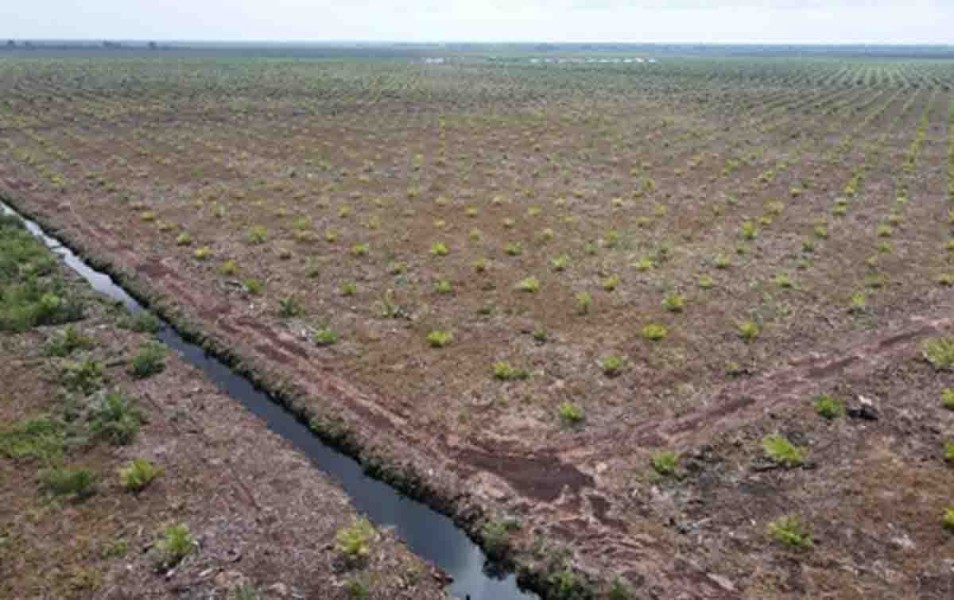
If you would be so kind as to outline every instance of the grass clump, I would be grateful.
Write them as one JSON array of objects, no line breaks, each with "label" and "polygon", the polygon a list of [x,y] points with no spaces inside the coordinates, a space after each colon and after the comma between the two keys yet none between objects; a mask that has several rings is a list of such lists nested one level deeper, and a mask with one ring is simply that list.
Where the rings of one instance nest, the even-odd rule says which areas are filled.
[{"label": "grass clump", "polygon": [[376,535],[374,528],[370,521],[362,517],[354,520],[352,524],[339,530],[336,534],[336,541],[335,548],[339,555],[347,562],[352,564],[361,562],[370,556],[372,544]]},{"label": "grass clump", "polygon": [[583,291],[576,294],[575,299],[576,308],[578,314],[583,315],[587,314],[590,312],[592,305],[592,296],[587,292]]},{"label": "grass clump", "polygon": [[448,246],[443,242],[434,242],[431,246],[430,254],[440,257],[447,256],[449,252]]},{"label": "grass clump", "polygon": [[264,291],[264,286],[263,282],[257,279],[249,278],[243,281],[243,288],[245,292],[251,295],[259,295]]},{"label": "grass clump", "polygon": [[95,404],[91,410],[88,418],[90,432],[96,437],[107,440],[110,444],[118,446],[131,444],[135,439],[144,420],[143,412],[130,400],[123,394],[119,392],[111,392],[102,396]]},{"label": "grass clump", "polygon": [[641,334],[644,339],[651,341],[659,341],[665,338],[668,334],[667,328],[661,324],[647,324],[641,329]]},{"label": "grass clump", "polygon": [[233,259],[229,259],[222,262],[219,267],[218,271],[221,275],[228,276],[232,276],[237,275],[239,271],[239,267],[237,261]]},{"label": "grass clump", "polygon": [[520,291],[530,293],[535,293],[539,291],[541,286],[540,281],[535,277],[529,277],[519,281],[516,288]]},{"label": "grass clump", "polygon": [[790,515],[785,515],[769,523],[768,528],[768,533],[771,538],[777,542],[783,545],[794,548],[808,548],[812,547],[814,543],[809,529],[798,516]]},{"label": "grass clump", "polygon": [[523,368],[515,367],[508,362],[504,361],[499,361],[494,363],[493,368],[493,374],[496,379],[503,381],[511,381],[527,379],[529,376],[529,371]]},{"label": "grass clump", "polygon": [[609,377],[614,377],[620,375],[626,366],[626,358],[616,354],[606,356],[600,359],[600,366],[604,374]]},{"label": "grass clump", "polygon": [[601,286],[605,291],[610,292],[615,291],[619,285],[620,281],[620,277],[616,275],[612,275],[603,279],[601,282]]},{"label": "grass clump", "polygon": [[509,256],[520,256],[523,252],[523,247],[521,243],[515,242],[511,242],[506,244],[504,249],[505,253]]},{"label": "grass clump", "polygon": [[852,294],[849,304],[849,312],[856,314],[860,314],[866,312],[868,308],[867,297],[863,292],[857,292]]},{"label": "grass clump", "polygon": [[161,327],[161,322],[159,318],[152,313],[147,311],[142,311],[134,314],[124,321],[124,326],[133,331],[140,333],[156,334]]},{"label": "grass clump", "polygon": [[754,321],[748,320],[739,323],[737,326],[738,335],[743,341],[750,342],[758,338],[761,332],[759,325]]},{"label": "grass clump", "polygon": [[263,226],[258,225],[250,228],[246,233],[246,240],[251,244],[263,244],[267,239],[267,229]]},{"label": "grass clump", "polygon": [[585,418],[584,410],[578,405],[569,401],[564,401],[558,408],[559,417],[562,424],[569,427],[579,425]]},{"label": "grass clump", "polygon": [[279,300],[279,316],[282,318],[292,318],[302,315],[303,310],[300,304],[294,296],[287,296]]},{"label": "grass clump", "polygon": [[945,337],[929,339],[922,344],[921,350],[924,357],[936,370],[943,371],[947,371],[954,370],[954,337]]},{"label": "grass clump", "polygon": [[86,358],[81,361],[71,361],[65,364],[61,377],[62,384],[69,390],[89,394],[93,393],[101,387],[105,380],[105,376],[102,364],[97,360],[90,358]]},{"label": "grass clump", "polygon": [[136,458],[119,470],[119,474],[120,482],[127,491],[137,493],[143,490],[162,473],[162,469],[156,466],[148,460],[141,458]]},{"label": "grass clump", "polygon": [[134,377],[140,379],[144,379],[162,372],[165,368],[165,360],[167,352],[166,348],[163,344],[154,341],[150,341],[141,345],[138,353],[134,356],[130,366],[129,373]]},{"label": "grass clump", "polygon": [[651,456],[651,465],[655,473],[661,476],[666,477],[674,475],[678,467],[678,455],[675,451],[659,451]]},{"label": "grass clump", "polygon": [[954,411],[954,388],[947,388],[941,391],[941,406],[946,409]]},{"label": "grass clump", "polygon": [[454,337],[452,332],[444,330],[432,330],[426,335],[426,340],[431,347],[436,348],[442,348],[448,346],[453,341]]},{"label": "grass clump", "polygon": [[844,415],[844,409],[842,403],[828,395],[819,395],[814,402],[815,413],[827,420],[834,420]]},{"label": "grass clump", "polygon": [[11,429],[0,432],[0,457],[16,459],[29,458],[37,459],[45,463],[51,463],[56,461],[65,453],[66,445],[66,437],[63,425],[58,421],[45,417],[41,417],[17,422]]},{"label": "grass clump", "polygon": [[59,467],[48,470],[44,475],[43,480],[43,487],[53,495],[71,497],[78,499],[88,498],[96,493],[96,475],[91,471],[84,468]]},{"label": "grass clump", "polygon": [[170,569],[181,563],[193,550],[196,545],[188,525],[184,524],[174,524],[168,526],[161,531],[155,546],[159,553],[159,569],[164,570]]},{"label": "grass clump", "polygon": [[81,332],[78,328],[71,324],[66,327],[62,332],[54,336],[52,340],[48,343],[46,350],[49,356],[64,357],[69,355],[78,350],[90,349],[95,345],[92,339]]},{"label": "grass clump", "polygon": [[665,296],[662,302],[662,307],[669,312],[678,313],[683,312],[685,305],[685,298],[677,292],[671,292]]},{"label": "grass clump", "polygon": [[504,558],[510,553],[510,533],[519,529],[520,525],[518,520],[510,518],[511,519],[493,519],[486,522],[481,529],[481,535],[482,545],[490,558],[499,560]]},{"label": "grass clump", "polygon": [[762,446],[765,456],[774,463],[779,466],[785,468],[793,468],[801,466],[804,462],[807,453],[806,449],[795,445],[784,436],[776,433],[765,436],[762,441]]},{"label": "grass clump", "polygon": [[950,532],[954,533],[954,507],[947,508],[943,517],[942,518],[942,528]]},{"label": "grass clump", "polygon": [[321,326],[316,330],[312,336],[312,339],[315,344],[319,346],[330,346],[336,344],[338,340],[338,334],[333,329],[328,326]]}]

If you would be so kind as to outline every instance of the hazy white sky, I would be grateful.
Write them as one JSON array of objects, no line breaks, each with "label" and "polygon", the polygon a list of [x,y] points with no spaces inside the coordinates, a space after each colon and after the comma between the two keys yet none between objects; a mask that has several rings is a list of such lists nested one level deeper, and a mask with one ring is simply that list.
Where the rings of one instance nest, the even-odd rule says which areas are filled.
[{"label": "hazy white sky", "polygon": [[412,41],[579,41],[792,43],[954,43],[954,0],[729,0],[725,1],[679,0],[406,0],[399,2],[371,0],[0,0],[0,38],[35,39],[243,40],[333,41],[338,40]]}]

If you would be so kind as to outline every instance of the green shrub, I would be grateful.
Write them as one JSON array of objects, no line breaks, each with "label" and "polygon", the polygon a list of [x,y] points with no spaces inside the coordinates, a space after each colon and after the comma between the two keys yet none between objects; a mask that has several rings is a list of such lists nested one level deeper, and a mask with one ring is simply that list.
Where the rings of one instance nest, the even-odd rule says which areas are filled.
[{"label": "green shrub", "polygon": [[336,344],[338,340],[338,335],[334,330],[327,326],[322,326],[315,331],[312,337],[314,343],[319,346],[328,346]]},{"label": "green shrub", "polygon": [[243,287],[246,293],[253,295],[260,295],[264,289],[264,285],[262,281],[252,278],[248,278],[243,281]]},{"label": "green shrub", "polygon": [[946,531],[954,532],[954,507],[950,507],[946,509],[946,510],[942,519],[942,526]]},{"label": "green shrub", "polygon": [[600,359],[600,366],[603,372],[606,376],[613,377],[617,376],[621,374],[626,364],[626,359],[622,356],[613,354]]},{"label": "green shrub", "polygon": [[128,445],[134,441],[144,417],[140,409],[121,392],[111,392],[101,396],[91,409],[88,419],[90,432],[96,437],[107,440],[111,445]]},{"label": "green shrub", "polygon": [[662,307],[666,310],[670,312],[678,313],[683,311],[685,306],[685,298],[677,292],[671,292],[665,296],[662,302]]},{"label": "green shrub", "polygon": [[141,458],[136,458],[119,470],[119,475],[121,483],[126,490],[132,492],[137,493],[143,490],[162,473],[162,469],[157,467],[148,460]]},{"label": "green shrub", "polygon": [[768,535],[777,542],[786,546],[796,548],[809,548],[813,546],[813,540],[810,532],[808,528],[799,517],[792,515],[785,515],[769,523],[768,528]]},{"label": "green shrub", "polygon": [[250,228],[246,233],[246,239],[251,244],[261,244],[265,242],[267,238],[267,229],[263,226],[258,225]]},{"label": "green shrub", "polygon": [[279,316],[282,318],[293,318],[301,315],[303,311],[302,307],[294,296],[287,296],[279,300]]},{"label": "green shrub", "polygon": [[66,434],[63,424],[59,422],[46,417],[41,417],[15,423],[11,429],[0,432],[0,456],[14,459],[33,458],[48,464],[58,461],[66,451]]},{"label": "green shrub", "polygon": [[954,441],[947,441],[944,445],[944,460],[947,462],[954,462]]},{"label": "green shrub", "polygon": [[950,410],[954,410],[954,388],[947,388],[941,391],[941,404],[943,408]]},{"label": "green shrub", "polygon": [[166,348],[163,344],[153,341],[148,341],[141,345],[138,353],[133,357],[129,371],[132,376],[139,379],[143,379],[162,372],[165,368],[165,360],[167,352]]},{"label": "green shrub", "polygon": [[669,334],[667,329],[663,324],[646,324],[642,329],[641,334],[644,339],[651,341],[659,341],[665,338]]},{"label": "green shrub", "polygon": [[618,286],[620,282],[620,278],[616,275],[612,275],[603,279],[601,282],[601,287],[606,291],[610,292],[615,291]]},{"label": "green shrub", "polygon": [[218,269],[219,273],[226,276],[233,276],[238,274],[239,271],[238,262],[232,259],[222,261]]},{"label": "green shrub", "polygon": [[143,310],[132,315],[125,321],[125,325],[134,332],[154,334],[158,332],[161,327],[161,321],[151,312]]},{"label": "green shrub", "polygon": [[176,524],[168,526],[161,531],[155,546],[159,553],[159,569],[166,570],[173,568],[184,560],[193,550],[195,543],[189,527],[185,524]]},{"label": "green shrub", "polygon": [[519,529],[520,523],[515,519],[495,519],[486,522],[481,529],[481,535],[482,545],[488,556],[492,559],[501,560],[507,557],[510,550],[510,533]]},{"label": "green shrub", "polygon": [[935,338],[925,341],[920,348],[924,357],[936,370],[954,370],[954,337],[945,337],[943,338]]},{"label": "green shrub", "polygon": [[51,341],[47,344],[47,354],[52,356],[63,357],[67,356],[78,350],[88,349],[94,347],[94,341],[89,337],[85,335],[77,328],[72,324],[66,326],[62,333],[55,335]]},{"label": "green shrub", "polygon": [[521,291],[531,293],[535,293],[539,291],[541,286],[540,281],[535,277],[529,277],[520,281],[517,285],[517,289]]},{"label": "green shrub", "polygon": [[98,361],[91,358],[86,358],[81,361],[70,361],[65,364],[61,376],[61,380],[63,384],[68,390],[81,392],[85,394],[90,394],[97,390],[103,385],[105,378],[104,370],[102,364]]},{"label": "green shrub", "polygon": [[49,492],[58,496],[69,496],[79,499],[88,498],[96,493],[96,475],[86,468],[57,467],[49,470],[44,475],[43,480],[44,488]]},{"label": "green shrub", "polygon": [[551,267],[554,271],[561,272],[565,270],[569,265],[570,261],[570,257],[565,254],[550,258],[550,263]]},{"label": "green shrub", "polygon": [[793,444],[784,436],[776,433],[765,436],[762,441],[763,450],[767,458],[779,466],[786,468],[794,468],[802,465],[807,454],[807,450]]},{"label": "green shrub", "polygon": [[673,451],[661,451],[652,455],[651,460],[651,464],[654,471],[661,476],[670,476],[676,473],[678,465],[678,454]]},{"label": "green shrub", "polygon": [[370,600],[371,596],[371,593],[366,583],[362,580],[358,578],[349,578],[344,585],[349,599],[354,600]]},{"label": "green shrub", "polygon": [[432,330],[426,335],[426,340],[431,347],[438,348],[442,348],[447,346],[453,341],[454,337],[452,332],[443,330]]},{"label": "green shrub", "polygon": [[505,253],[509,256],[518,256],[523,253],[523,249],[522,244],[514,242],[506,244],[504,249]]},{"label": "green shrub", "polygon": [[758,229],[754,223],[750,221],[747,221],[742,224],[740,231],[740,234],[743,239],[750,241],[755,239],[758,235]]},{"label": "green shrub", "polygon": [[849,307],[849,312],[856,314],[867,312],[867,296],[862,292],[855,292],[851,297]]},{"label": "green shrub", "polygon": [[494,363],[493,368],[493,373],[495,378],[503,381],[509,381],[527,379],[529,376],[529,371],[523,368],[514,367],[505,361],[499,361]]},{"label": "green shrub", "polygon": [[181,246],[187,246],[192,244],[193,240],[192,236],[186,232],[182,232],[177,236],[176,241],[176,245]]},{"label": "green shrub", "polygon": [[430,251],[432,255],[442,257],[448,255],[449,249],[447,245],[443,242],[435,242],[431,245],[431,249]]},{"label": "green shrub", "polygon": [[569,401],[562,402],[557,410],[561,421],[565,426],[574,426],[582,423],[585,417],[585,413],[581,407]]},{"label": "green shrub", "polygon": [[193,253],[193,257],[197,260],[204,261],[211,257],[212,253],[212,249],[208,246],[203,246],[196,249]]},{"label": "green shrub", "polygon": [[738,334],[744,341],[749,342],[753,341],[759,336],[761,331],[759,325],[754,321],[748,320],[739,323],[737,326]]},{"label": "green shrub", "polygon": [[713,264],[717,269],[724,270],[730,268],[732,265],[731,258],[723,254],[719,254],[713,259]]},{"label": "green shrub", "polygon": [[827,395],[820,395],[815,399],[814,406],[816,413],[820,416],[828,420],[833,420],[840,417],[844,414],[844,408],[841,402]]},{"label": "green shrub", "polygon": [[355,564],[367,559],[371,552],[371,546],[375,539],[376,533],[372,524],[364,517],[353,520],[352,524],[339,530],[336,534],[336,550],[341,557],[345,559],[348,563]]},{"label": "green shrub", "polygon": [[583,291],[576,294],[575,300],[578,315],[584,315],[589,313],[592,305],[592,296],[587,292]]},{"label": "green shrub", "polygon": [[789,275],[784,273],[778,273],[775,277],[775,282],[778,287],[784,289],[790,289],[794,287],[794,283]]},{"label": "green shrub", "polygon": [[436,293],[441,294],[449,294],[453,292],[453,285],[451,281],[445,280],[439,280],[434,283],[434,289]]}]

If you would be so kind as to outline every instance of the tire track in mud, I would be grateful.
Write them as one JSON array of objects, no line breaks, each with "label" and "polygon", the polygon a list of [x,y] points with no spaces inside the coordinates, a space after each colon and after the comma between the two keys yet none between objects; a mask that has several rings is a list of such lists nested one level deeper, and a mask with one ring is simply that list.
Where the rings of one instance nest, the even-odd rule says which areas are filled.
[{"label": "tire track in mud", "polygon": [[642,420],[638,423],[624,422],[599,436],[587,439],[581,446],[560,448],[563,455],[590,448],[585,454],[596,454],[595,448],[664,448],[686,447],[699,444],[784,404],[805,401],[826,384],[839,377],[859,378],[900,357],[911,354],[914,346],[927,337],[951,332],[954,328],[954,318],[913,316],[904,324],[896,323],[883,328],[880,335],[870,332],[855,337],[863,338],[790,360],[787,364],[753,377],[744,377],[719,387],[707,396],[704,407],[681,417],[666,421]]}]

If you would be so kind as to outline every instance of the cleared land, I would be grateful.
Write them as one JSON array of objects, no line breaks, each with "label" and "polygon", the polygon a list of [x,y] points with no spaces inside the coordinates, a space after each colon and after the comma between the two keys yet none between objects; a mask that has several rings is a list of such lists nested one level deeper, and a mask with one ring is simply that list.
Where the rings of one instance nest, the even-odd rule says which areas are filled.
[{"label": "cleared land", "polygon": [[954,483],[944,444],[954,437],[954,413],[941,405],[954,383],[950,362],[925,360],[930,341],[950,360],[954,239],[953,62],[940,60],[670,59],[656,63],[532,63],[523,58],[493,62],[473,56],[438,65],[399,60],[11,59],[0,61],[0,190],[90,254],[121,271],[156,302],[231,351],[315,418],[315,428],[399,470],[524,566],[552,574],[545,584],[555,598],[623,588],[648,597],[951,597],[954,537],[943,523]]},{"label": "cleared land", "polygon": [[149,329],[148,319],[133,320],[63,272],[54,258],[11,220],[0,219],[0,476],[0,596],[7,598],[436,598],[445,598],[437,575],[389,534],[361,523],[344,494],[315,471],[314,467],[233,400],[222,396],[204,377],[133,329]]}]

